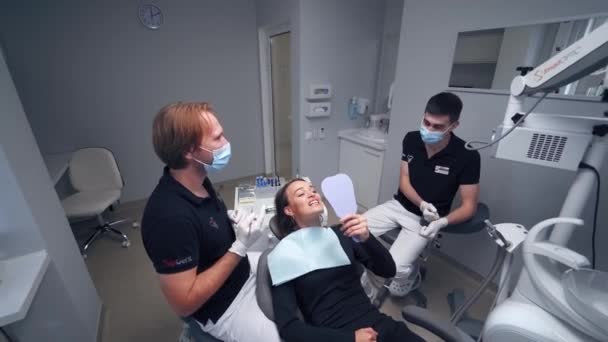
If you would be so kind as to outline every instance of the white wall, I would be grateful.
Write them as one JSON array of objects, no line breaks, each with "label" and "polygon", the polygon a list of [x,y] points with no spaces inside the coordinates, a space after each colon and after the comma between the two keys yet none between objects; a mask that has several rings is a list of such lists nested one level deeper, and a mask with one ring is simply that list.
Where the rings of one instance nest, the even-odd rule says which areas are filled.
[{"label": "white wall", "polygon": [[[418,129],[420,116],[429,97],[445,89],[449,79],[452,58],[458,32],[533,24],[540,22],[563,20],[574,16],[593,15],[608,11],[608,2],[602,0],[575,2],[565,0],[511,1],[483,1],[466,0],[450,1],[429,0],[425,1],[406,1],[400,39],[394,104],[381,188],[381,199],[390,199],[397,188],[402,137],[408,131]],[[530,226],[540,219],[554,216],[559,212],[561,201],[573,176],[571,173],[490,159],[485,151],[482,158],[481,200],[488,204],[495,222],[515,221]],[[502,120],[507,99],[506,95],[463,94],[464,107],[462,123],[457,132],[462,138],[488,137],[491,128]],[[472,269],[482,273],[487,271],[492,253],[488,246],[488,240],[483,233],[475,237],[458,238],[447,236],[441,250]],[[566,112],[586,112],[598,116],[606,108],[605,104],[547,99],[538,110]],[[608,244],[608,233],[603,227],[608,221],[606,181],[604,182],[602,203],[600,209],[597,247]],[[589,227],[573,241],[575,248],[589,255],[590,244]],[[608,269],[608,251],[599,247],[599,266]],[[601,172],[605,179],[607,172],[605,166]],[[589,211],[584,218],[590,225]]]},{"label": "white wall", "polygon": [[386,0],[385,12],[383,19],[383,30],[380,54],[378,66],[375,99],[375,111],[379,113],[388,112],[387,104],[389,93],[391,83],[394,81],[398,55],[399,39],[401,28],[401,22],[403,10],[404,0]]},{"label": "white wall", "polygon": [[[364,0],[308,0],[299,2],[299,23],[297,23],[299,50],[299,61],[298,66],[299,82],[295,84],[300,94],[291,101],[298,101],[299,123],[299,131],[302,135],[307,130],[324,128],[327,136],[324,140],[316,140],[304,141],[300,136],[300,174],[309,176],[314,184],[320,184],[322,179],[337,172],[338,166],[338,144],[337,131],[362,125],[362,119],[351,121],[346,115],[348,99],[353,96],[374,99],[378,57],[383,27],[384,1]],[[310,120],[303,116],[308,109],[308,103],[305,99],[308,95],[310,83],[330,83],[334,94],[332,100],[332,115],[328,118],[318,118]],[[369,108],[375,108],[372,101]]]},{"label": "white wall", "polygon": [[257,23],[258,27],[262,27],[281,24],[289,23],[292,15],[292,11],[297,7],[297,0],[255,0],[256,13]]},{"label": "white wall", "polygon": [[0,146],[0,179],[2,179],[2,183],[0,183],[0,194],[6,194],[0,197],[0,260],[7,258],[21,255],[39,250],[44,248],[44,243],[37,229],[34,219],[21,190],[17,180],[2,146]]},{"label": "white wall", "polygon": [[263,169],[263,154],[259,83],[255,2],[248,0],[206,1],[196,0],[173,1],[165,0],[154,1],[164,12],[165,24],[157,31],[148,30],[141,25],[137,17],[138,1],[44,1],[4,1],[0,6],[0,28],[7,50],[8,62],[40,148],[44,152],[60,152],[88,146],[106,146],[114,151],[126,182],[123,200],[142,199],[151,192],[161,174],[161,163],[154,154],[151,142],[151,125],[154,114],[164,105],[175,100],[210,101],[217,111],[233,148],[233,157],[226,171],[212,178],[217,181],[260,173]]},{"label": "white wall", "polygon": [[[382,1],[364,0],[349,1],[345,0],[334,0],[330,1],[310,0],[256,0],[257,27],[265,27],[287,23],[291,31],[291,48],[293,127],[293,159],[294,173],[309,176],[316,185],[325,177],[337,172],[338,162],[338,147],[337,132],[342,129],[358,127],[364,123],[362,119],[351,121],[346,116],[347,101],[353,96],[366,97],[373,101],[369,108],[374,108],[374,100],[376,93],[376,83],[380,81],[378,69],[381,39],[384,31],[392,39],[398,38],[401,14],[399,0]],[[330,83],[334,91],[331,117],[310,120],[304,117],[308,104],[307,99],[310,83]],[[327,135],[325,140],[305,141],[303,133],[308,130],[324,127]],[[393,41],[386,45],[386,49],[395,48],[399,41]],[[389,8],[400,8],[397,13],[389,12]],[[382,84],[388,83],[388,78],[382,78]],[[386,69],[390,71],[391,65],[389,60]],[[385,10],[388,22],[384,22]],[[390,60],[390,52],[386,58]]]},{"label": "white wall", "polygon": [[291,129],[292,141],[292,168],[294,175],[298,172],[300,157],[300,123],[298,118],[299,114],[299,88],[295,85],[299,84],[299,53],[300,49],[299,42],[299,0],[255,0],[256,10],[257,26],[258,30],[263,29],[267,30],[273,28],[286,26],[290,31],[290,57],[291,79],[291,105],[292,125]]},{"label": "white wall", "polygon": [[0,52],[0,175],[3,180],[0,191],[0,257],[16,256],[44,248],[50,257],[50,264],[25,319],[5,327],[8,331],[22,341],[96,341],[98,320],[100,316],[101,303],[78,249],[77,245],[45,166],[3,56]]}]

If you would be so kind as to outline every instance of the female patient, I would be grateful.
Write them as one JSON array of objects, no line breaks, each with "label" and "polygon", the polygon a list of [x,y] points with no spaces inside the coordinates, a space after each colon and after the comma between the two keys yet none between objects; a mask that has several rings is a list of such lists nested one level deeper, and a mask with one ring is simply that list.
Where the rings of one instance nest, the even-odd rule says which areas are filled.
[{"label": "female patient", "polygon": [[[360,215],[350,215],[341,219],[339,228],[331,228],[338,237],[339,243],[350,261],[349,265],[316,270],[272,288],[273,304],[275,319],[280,335],[286,342],[309,341],[329,341],[333,342],[346,341],[425,341],[411,332],[403,322],[399,322],[381,313],[371,304],[360,283],[361,269],[359,263],[381,277],[394,277],[397,268],[390,254],[369,232],[365,218]],[[311,184],[301,179],[294,179],[286,184],[276,195],[275,202],[278,227],[283,237],[297,230],[320,226],[320,215],[323,211],[323,206],[319,195]],[[298,311],[302,313],[304,321],[299,318]]]}]

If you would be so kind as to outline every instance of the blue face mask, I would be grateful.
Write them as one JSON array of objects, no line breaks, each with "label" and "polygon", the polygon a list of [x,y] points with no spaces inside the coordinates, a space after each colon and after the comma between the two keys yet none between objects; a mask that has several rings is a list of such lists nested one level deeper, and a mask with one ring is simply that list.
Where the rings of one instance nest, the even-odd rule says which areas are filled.
[{"label": "blue face mask", "polygon": [[444,131],[442,132],[430,131],[422,124],[421,123],[420,132],[423,143],[431,145],[439,142],[443,139],[445,134],[449,129],[451,125]]},{"label": "blue face mask", "polygon": [[226,143],[225,145],[217,149],[212,151],[205,148],[201,146],[198,148],[211,152],[213,155],[213,159],[211,164],[207,164],[197,159],[193,158],[196,161],[204,166],[207,171],[212,172],[218,172],[224,169],[228,165],[231,155],[231,147],[230,143]]}]

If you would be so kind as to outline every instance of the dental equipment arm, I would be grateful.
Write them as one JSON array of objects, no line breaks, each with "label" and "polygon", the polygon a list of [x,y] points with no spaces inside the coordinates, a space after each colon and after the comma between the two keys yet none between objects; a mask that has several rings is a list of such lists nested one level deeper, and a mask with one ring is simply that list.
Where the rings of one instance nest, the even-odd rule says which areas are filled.
[{"label": "dental equipment arm", "polygon": [[[513,132],[517,127],[522,125],[527,117],[548,93],[584,77],[608,64],[608,22],[607,22],[535,68],[524,76],[517,76],[513,79],[510,89],[511,94],[509,98],[503,122],[503,130],[500,130],[500,137],[492,138],[492,142],[472,141],[467,142],[466,147],[472,150],[480,150],[496,144]],[[525,97],[538,93],[544,93],[525,114],[522,108]],[[546,126],[553,127],[557,125],[544,120],[537,126]],[[474,148],[473,144],[480,144]]]},{"label": "dental equipment arm", "polygon": [[605,23],[584,37],[535,68],[524,76],[516,76],[513,80],[510,87],[511,95],[505,118],[505,123],[515,114],[521,111],[522,96],[540,93],[548,93],[584,77],[608,64],[608,23]]},{"label": "dental equipment arm", "polygon": [[511,94],[515,96],[530,95],[541,92],[550,92],[575,81],[583,77],[608,64],[608,23],[605,23],[586,36],[571,45],[543,63],[524,76],[518,76],[513,79],[511,86]]}]

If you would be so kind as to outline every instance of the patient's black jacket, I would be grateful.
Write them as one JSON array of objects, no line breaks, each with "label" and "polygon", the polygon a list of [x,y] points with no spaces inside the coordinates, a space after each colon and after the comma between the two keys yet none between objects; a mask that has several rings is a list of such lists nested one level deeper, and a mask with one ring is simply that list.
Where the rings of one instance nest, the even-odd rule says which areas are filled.
[{"label": "patient's black jacket", "polygon": [[[343,235],[338,226],[332,228],[338,237],[341,245],[351,262],[349,265],[313,271],[288,282],[272,288],[274,315],[281,338],[288,342],[310,341],[323,342],[355,341],[355,331],[361,328],[371,327],[379,333],[378,341],[425,341],[410,331],[403,322],[398,322],[383,314],[370,302],[361,285],[362,265],[379,276],[389,278],[394,276],[396,272],[395,263],[387,249],[372,235],[365,242],[359,243]],[[302,314],[304,321],[299,317],[298,312]]]}]

